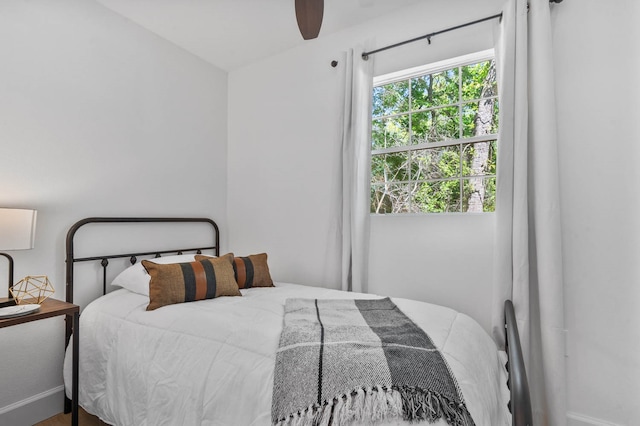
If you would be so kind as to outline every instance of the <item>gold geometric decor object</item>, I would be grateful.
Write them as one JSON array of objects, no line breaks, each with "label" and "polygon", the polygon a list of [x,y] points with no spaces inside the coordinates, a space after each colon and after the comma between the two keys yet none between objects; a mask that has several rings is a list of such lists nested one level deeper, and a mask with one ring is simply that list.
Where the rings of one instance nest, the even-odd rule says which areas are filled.
[{"label": "gold geometric decor object", "polygon": [[15,300],[18,305],[23,304],[40,304],[49,297],[54,294],[54,289],[47,276],[43,275],[38,276],[26,276],[12,287],[11,286],[10,291]]}]

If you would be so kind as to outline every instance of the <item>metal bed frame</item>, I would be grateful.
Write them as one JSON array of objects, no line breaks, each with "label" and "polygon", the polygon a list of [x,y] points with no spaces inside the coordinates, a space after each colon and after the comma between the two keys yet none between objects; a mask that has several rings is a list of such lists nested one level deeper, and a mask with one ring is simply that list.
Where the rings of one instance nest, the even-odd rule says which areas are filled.
[{"label": "metal bed frame", "polygon": [[[206,218],[177,218],[127,217],[123,218],[113,217],[92,217],[78,221],[69,229],[66,239],[66,301],[73,304],[74,284],[74,264],[82,262],[100,261],[102,268],[103,294],[106,294],[107,269],[110,259],[128,258],[132,265],[136,263],[138,256],[152,256],[159,257],[163,254],[181,254],[185,252],[193,252],[200,253],[204,250],[214,250],[216,256],[220,255],[219,230],[217,225],[213,220]],[[74,253],[74,238],[77,231],[82,227],[94,223],[112,223],[116,224],[127,223],[205,223],[211,225],[214,242],[213,246],[184,248],[157,251],[157,250],[119,254],[110,254],[85,257],[76,257]],[[510,400],[509,407],[513,417],[512,426],[529,426],[533,425],[529,389],[526,374],[523,355],[520,343],[513,303],[508,299],[504,305],[506,337],[506,349],[508,357]],[[67,346],[73,331],[71,322],[66,320],[65,347]],[[65,413],[66,407],[70,407],[70,400],[65,398]]]},{"label": "metal bed frame", "polygon": [[[73,304],[74,292],[74,267],[76,263],[83,262],[99,261],[103,269],[102,280],[103,288],[101,293],[106,294],[107,284],[107,269],[110,259],[128,258],[132,265],[136,263],[138,256],[152,256],[159,257],[164,254],[181,254],[185,252],[195,252],[199,254],[204,250],[213,250],[216,256],[219,256],[219,229],[216,223],[208,218],[174,218],[126,217],[92,217],[83,219],[77,222],[69,229],[66,239],[66,301]],[[117,254],[109,254],[87,257],[75,257],[74,248],[74,238],[78,230],[83,226],[96,223],[113,223],[117,224],[128,223],[203,223],[211,225],[212,229],[213,245],[202,247],[179,248],[166,250],[158,250]],[[66,317],[65,324],[65,347],[67,347],[73,333],[73,323]],[[71,400],[67,398],[65,393],[64,413],[71,412]],[[78,366],[74,361],[73,370],[77,372]],[[78,360],[78,354],[74,353],[74,360]],[[78,397],[74,388],[74,398]]]},{"label": "metal bed frame", "polygon": [[504,306],[506,339],[505,343],[508,360],[507,368],[509,372],[509,378],[508,383],[510,391],[510,410],[512,414],[512,426],[532,426],[533,422],[532,409],[530,399],[530,395],[523,354],[521,346],[513,304],[511,300],[506,300]]}]

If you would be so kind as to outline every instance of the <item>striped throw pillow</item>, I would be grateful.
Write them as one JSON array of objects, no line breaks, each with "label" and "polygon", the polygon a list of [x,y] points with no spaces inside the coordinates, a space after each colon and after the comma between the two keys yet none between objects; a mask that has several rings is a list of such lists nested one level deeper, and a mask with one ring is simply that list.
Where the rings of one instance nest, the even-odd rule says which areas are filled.
[{"label": "striped throw pillow", "polygon": [[149,284],[149,292],[150,302],[146,310],[154,310],[166,305],[208,299],[223,296],[241,296],[234,275],[232,253],[218,258],[206,257],[193,262],[165,264],[158,264],[148,260],[143,260],[142,264],[147,271],[151,278]]},{"label": "striped throw pillow", "polygon": [[[274,287],[274,285],[269,270],[266,253],[262,253],[241,257],[235,257],[233,263],[233,267],[236,280],[240,289],[256,287]],[[207,258],[209,256],[200,255],[196,255],[195,260]]]}]

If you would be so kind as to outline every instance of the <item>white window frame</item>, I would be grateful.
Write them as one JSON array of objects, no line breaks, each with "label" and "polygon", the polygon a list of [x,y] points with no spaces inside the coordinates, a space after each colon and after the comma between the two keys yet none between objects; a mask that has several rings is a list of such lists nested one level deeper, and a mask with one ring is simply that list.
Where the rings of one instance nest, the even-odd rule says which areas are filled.
[{"label": "white window frame", "polygon": [[[477,52],[390,73],[373,77],[373,88],[410,79],[429,74],[434,74],[454,68],[461,67],[495,59],[495,49],[489,49]],[[424,142],[419,144],[370,150],[370,156],[389,153],[406,152],[443,147],[494,141],[498,139],[498,134],[493,134],[446,140],[438,142]],[[462,108],[462,104],[468,104],[481,99],[460,99],[455,103],[438,105],[430,108],[421,109],[420,112],[425,112],[446,107],[457,107]],[[396,216],[419,215],[430,215],[435,213],[371,213],[372,216]],[[407,112],[376,117],[374,119],[383,119],[406,115]],[[460,176],[461,194],[464,180],[481,176]],[[413,138],[410,113],[409,124],[409,140]],[[466,212],[447,212],[437,214],[475,214]],[[485,98],[483,99],[497,99],[498,95]],[[462,80],[460,77],[459,88],[461,93]],[[409,91],[409,105],[411,105],[411,91]],[[478,214],[492,214],[492,212],[483,212]],[[481,177],[496,177],[490,175]],[[458,125],[462,127],[462,121]]]}]

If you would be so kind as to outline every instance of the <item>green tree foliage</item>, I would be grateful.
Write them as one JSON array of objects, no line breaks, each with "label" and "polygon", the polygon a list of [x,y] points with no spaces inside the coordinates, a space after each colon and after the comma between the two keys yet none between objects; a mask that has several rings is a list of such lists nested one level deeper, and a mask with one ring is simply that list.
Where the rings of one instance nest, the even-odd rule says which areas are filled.
[{"label": "green tree foliage", "polygon": [[[498,129],[498,109],[496,76],[494,60],[458,67],[376,87],[373,89],[371,211],[377,213],[459,212],[474,211],[495,211],[495,185],[497,142],[485,136],[496,134]],[[472,143],[464,140],[476,137]]]}]

